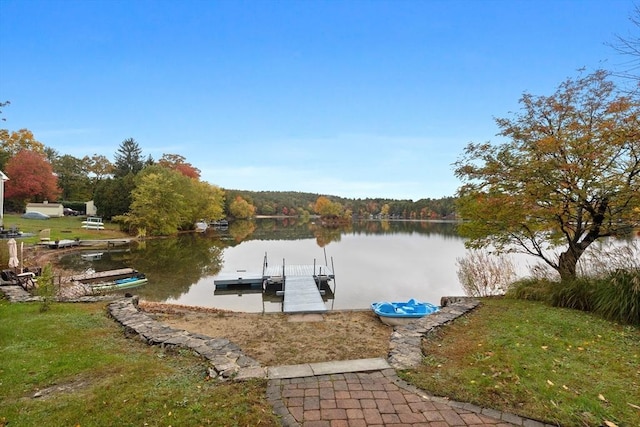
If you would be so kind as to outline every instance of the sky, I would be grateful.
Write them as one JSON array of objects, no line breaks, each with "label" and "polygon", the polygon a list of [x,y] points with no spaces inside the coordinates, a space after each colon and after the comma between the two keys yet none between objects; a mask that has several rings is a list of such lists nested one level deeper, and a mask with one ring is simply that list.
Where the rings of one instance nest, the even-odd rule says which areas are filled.
[{"label": "sky", "polygon": [[626,0],[187,0],[0,0],[0,101],[11,101],[2,111],[0,126],[12,131],[27,128],[45,145],[74,158],[102,154],[112,161],[122,141],[133,137],[146,156],[158,160],[165,154],[179,154],[201,171],[201,179],[222,188],[258,191],[299,191],[353,198],[423,199],[453,196],[461,183],[455,176],[453,165],[469,142],[501,142],[495,118],[514,117],[523,93],[550,96],[565,79],[579,77],[579,70],[614,69],[626,60],[610,46],[618,36],[638,38],[638,28],[630,20],[637,2]]}]

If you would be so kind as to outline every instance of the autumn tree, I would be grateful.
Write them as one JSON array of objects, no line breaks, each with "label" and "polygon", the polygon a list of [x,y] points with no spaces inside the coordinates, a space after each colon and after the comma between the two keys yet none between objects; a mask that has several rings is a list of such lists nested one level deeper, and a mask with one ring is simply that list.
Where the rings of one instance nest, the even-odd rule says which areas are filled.
[{"label": "autumn tree", "polygon": [[6,173],[11,179],[5,183],[5,198],[12,203],[13,207],[17,209],[23,209],[28,202],[40,202],[57,200],[60,194],[60,190],[57,185],[57,178],[53,172],[52,166],[46,161],[41,153],[25,150],[19,152],[8,161],[6,165]]},{"label": "autumn tree", "polygon": [[231,203],[229,207],[229,214],[235,218],[242,219],[247,219],[252,217],[255,213],[255,207],[248,202],[240,196],[236,196],[236,197]]},{"label": "autumn tree", "polygon": [[114,219],[124,222],[131,231],[144,229],[148,235],[171,235],[181,230],[192,229],[196,221],[201,218],[206,218],[210,216],[220,218],[223,210],[224,200],[222,191],[216,187],[185,176],[180,173],[157,165],[146,167],[136,178],[136,187],[132,192],[130,209],[128,213]]},{"label": "autumn tree", "polygon": [[180,155],[174,154],[164,154],[158,162],[159,165],[181,173],[181,174],[190,178],[199,179],[200,177],[200,170],[196,168],[192,165],[190,163],[186,162],[186,158]]},{"label": "autumn tree", "polygon": [[142,151],[137,142],[132,138],[128,138],[121,143],[114,157],[115,161],[114,168],[114,178],[123,177],[129,174],[135,175],[141,171],[145,164],[142,154]]},{"label": "autumn tree", "polygon": [[640,225],[640,218],[635,210],[640,206],[640,105],[638,97],[621,95],[604,72],[599,71],[585,77],[565,80],[552,96],[535,96],[525,93],[521,99],[522,111],[511,118],[496,119],[500,134],[508,140],[498,145],[470,143],[455,165],[455,174],[464,182],[458,191],[458,211],[465,221],[459,230],[468,238],[468,246],[475,248],[492,247],[499,251],[518,251],[537,256],[558,272],[563,281],[575,278],[577,262],[588,247],[598,239],[628,233],[631,227]]},{"label": "autumn tree", "polygon": [[114,173],[114,165],[110,162],[106,156],[102,155],[95,154],[90,157],[86,155],[83,159],[87,166],[87,172],[95,177],[95,181],[99,181],[108,176]]},{"label": "autumn tree", "polygon": [[45,150],[44,144],[36,140],[32,132],[27,129],[19,129],[21,130],[11,132],[6,129],[0,129],[0,168],[4,168],[9,160],[21,151],[30,151],[41,154],[44,154]]},{"label": "autumn tree", "polygon": [[189,229],[199,220],[203,219],[210,220],[218,220],[224,218],[225,195],[223,190],[217,186],[190,177],[191,182],[190,187],[190,194],[189,198],[190,202],[190,215],[186,215],[186,221],[184,225]]},{"label": "autumn tree", "polygon": [[331,201],[330,199],[324,196],[319,196],[314,205],[314,211],[323,218],[337,218],[341,216],[343,212],[343,208],[340,203]]},{"label": "autumn tree", "polygon": [[137,185],[132,194],[132,203],[126,220],[133,229],[145,229],[148,235],[168,235],[175,234],[183,221],[183,214],[187,209],[188,200],[185,196],[186,191],[184,187],[186,178],[177,173],[161,167],[147,167],[144,173],[137,177]]}]

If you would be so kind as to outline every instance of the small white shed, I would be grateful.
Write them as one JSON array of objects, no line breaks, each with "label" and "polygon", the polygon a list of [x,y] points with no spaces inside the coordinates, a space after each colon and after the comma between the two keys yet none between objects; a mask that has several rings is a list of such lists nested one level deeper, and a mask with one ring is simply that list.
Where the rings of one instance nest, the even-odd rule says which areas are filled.
[{"label": "small white shed", "polygon": [[50,203],[46,201],[42,203],[28,203],[26,207],[26,212],[31,212],[36,211],[50,216],[51,217],[60,217],[64,216],[63,205],[59,203]]},{"label": "small white shed", "polygon": [[97,208],[96,208],[93,200],[92,200],[85,203],[86,209],[86,215],[89,216],[96,216],[97,214]]}]

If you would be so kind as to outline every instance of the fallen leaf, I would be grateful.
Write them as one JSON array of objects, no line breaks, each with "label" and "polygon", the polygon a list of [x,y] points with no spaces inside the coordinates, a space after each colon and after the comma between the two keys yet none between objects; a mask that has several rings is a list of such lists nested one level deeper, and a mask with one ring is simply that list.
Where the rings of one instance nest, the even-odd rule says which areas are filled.
[{"label": "fallen leaf", "polygon": [[566,385],[562,385],[562,388],[566,390],[570,390],[569,389]]},{"label": "fallen leaf", "polygon": [[547,384],[551,386],[554,386],[554,383],[552,381],[548,380],[547,379]]},{"label": "fallen leaf", "polygon": [[548,346],[544,345],[546,346],[542,346],[540,347],[544,350],[547,350],[548,348]]},{"label": "fallen leaf", "polygon": [[605,420],[604,423],[606,426],[611,427],[619,427],[616,424],[607,420]]},{"label": "fallen leaf", "polygon": [[633,408],[640,410],[640,406],[629,403],[626,403]]},{"label": "fallen leaf", "polygon": [[599,394],[598,397],[601,401],[607,402],[607,399],[601,394]]}]

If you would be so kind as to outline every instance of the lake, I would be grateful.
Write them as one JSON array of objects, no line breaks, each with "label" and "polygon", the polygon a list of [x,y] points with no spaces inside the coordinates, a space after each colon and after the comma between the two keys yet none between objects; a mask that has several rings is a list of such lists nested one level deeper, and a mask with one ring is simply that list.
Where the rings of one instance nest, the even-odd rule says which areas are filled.
[{"label": "lake", "polygon": [[[261,273],[265,254],[270,264],[315,264],[326,264],[333,267],[335,277],[325,295],[325,304],[329,310],[366,309],[374,301],[397,301],[412,298],[439,304],[441,296],[464,295],[456,273],[456,260],[465,256],[464,240],[457,235],[455,223],[424,221],[366,221],[352,224],[345,228],[321,228],[312,221],[263,219],[252,221],[235,221],[227,228],[169,238],[153,239],[134,243],[130,246],[102,251],[102,259],[88,260],[75,253],[60,260],[64,267],[82,271],[88,269],[99,271],[127,267],[131,267],[147,275],[149,282],[143,286],[130,291],[149,301],[251,312],[276,312],[282,310],[281,297],[249,289],[217,290],[214,281],[218,276],[243,270]],[[533,257],[520,256],[520,270],[536,261]]]}]

